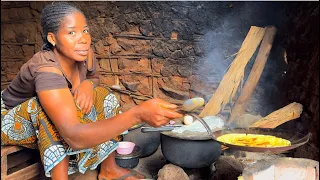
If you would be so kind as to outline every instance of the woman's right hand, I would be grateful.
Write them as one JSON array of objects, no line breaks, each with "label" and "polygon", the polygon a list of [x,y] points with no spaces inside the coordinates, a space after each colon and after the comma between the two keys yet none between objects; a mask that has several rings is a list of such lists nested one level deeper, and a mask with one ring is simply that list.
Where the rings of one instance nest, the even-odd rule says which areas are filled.
[{"label": "woman's right hand", "polygon": [[175,104],[172,104],[158,98],[156,98],[144,102],[134,108],[135,113],[138,119],[139,119],[154,127],[158,127],[166,124],[172,119],[179,118],[183,116],[183,115],[176,112],[175,111],[177,107]]}]

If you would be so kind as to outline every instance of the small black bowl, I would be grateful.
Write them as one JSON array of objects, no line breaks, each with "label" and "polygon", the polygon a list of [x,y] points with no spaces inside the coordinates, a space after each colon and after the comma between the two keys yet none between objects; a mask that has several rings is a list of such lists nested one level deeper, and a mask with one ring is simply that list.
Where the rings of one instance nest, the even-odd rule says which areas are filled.
[{"label": "small black bowl", "polygon": [[117,165],[118,165],[123,168],[127,168],[131,169],[136,167],[138,165],[139,161],[139,156],[141,155],[141,151],[139,146],[135,145],[134,149],[133,150],[131,154],[125,155],[118,154],[116,151],[115,158]]}]

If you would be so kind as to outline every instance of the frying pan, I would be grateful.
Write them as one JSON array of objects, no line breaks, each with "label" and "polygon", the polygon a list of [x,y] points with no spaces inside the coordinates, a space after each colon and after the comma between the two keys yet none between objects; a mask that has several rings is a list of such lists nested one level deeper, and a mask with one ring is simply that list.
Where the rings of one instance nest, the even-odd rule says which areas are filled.
[{"label": "frying pan", "polygon": [[[294,149],[308,142],[310,138],[311,134],[311,133],[306,134],[308,135],[300,134],[302,133],[287,130],[279,129],[256,128],[255,128],[236,128],[232,129],[226,129],[220,130],[213,132],[216,141],[217,141],[221,144],[230,148],[231,148],[244,151],[255,152],[282,152]],[[253,134],[266,135],[270,135],[282,138],[290,141],[291,142],[291,146],[271,147],[257,147],[241,146],[227,143],[223,142],[217,140],[218,137],[226,134],[230,134],[231,133],[238,133]]]},{"label": "frying pan", "polygon": [[[226,128],[205,134],[193,134],[191,133],[186,136],[183,136],[177,133],[170,132],[175,127],[165,127],[163,128],[148,128],[141,130],[144,132],[151,132],[162,131],[161,135],[162,134],[178,139],[191,140],[209,140],[211,139],[218,142],[220,144],[233,149],[252,152],[275,152],[279,153],[294,149],[308,142],[312,133],[305,134],[301,134],[301,133],[288,130],[280,129],[258,128]],[[257,147],[243,146],[226,143],[216,139],[219,137],[226,134],[230,134],[231,133],[257,134],[260,135],[270,135],[285,139],[291,142],[291,146],[271,147]]]},{"label": "frying pan", "polygon": [[[302,145],[308,142],[311,135],[311,133],[307,134],[308,135],[303,135],[297,132],[293,132],[288,130],[278,130],[267,128],[239,128],[227,129],[216,131],[213,133],[210,128],[204,120],[195,114],[193,112],[191,115],[200,121],[202,124],[206,129],[209,135],[211,135],[211,138],[217,141],[221,144],[226,146],[230,148],[236,149],[244,151],[257,152],[282,152],[293,149]],[[251,134],[266,135],[270,135],[288,140],[292,143],[291,144],[290,146],[268,147],[259,147],[243,146],[231,144],[223,142],[217,140],[217,136],[218,137],[225,134],[229,134],[231,133],[238,133]]]}]

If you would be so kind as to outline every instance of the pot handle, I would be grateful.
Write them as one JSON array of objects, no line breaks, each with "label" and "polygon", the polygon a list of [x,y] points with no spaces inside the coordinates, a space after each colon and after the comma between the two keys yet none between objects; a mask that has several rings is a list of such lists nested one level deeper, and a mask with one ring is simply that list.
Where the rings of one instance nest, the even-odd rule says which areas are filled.
[{"label": "pot handle", "polygon": [[165,126],[156,128],[150,127],[141,127],[141,132],[145,133],[154,132],[170,131],[174,129],[176,126]]}]

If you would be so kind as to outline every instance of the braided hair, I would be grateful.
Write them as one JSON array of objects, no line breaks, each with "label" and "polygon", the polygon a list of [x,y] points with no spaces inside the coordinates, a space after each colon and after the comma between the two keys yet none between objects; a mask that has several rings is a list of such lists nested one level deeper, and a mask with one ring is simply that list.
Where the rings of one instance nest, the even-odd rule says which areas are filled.
[{"label": "braided hair", "polygon": [[53,3],[48,5],[42,10],[41,17],[42,34],[43,44],[41,50],[51,50],[54,46],[47,40],[47,36],[49,32],[56,34],[59,28],[64,17],[65,17],[70,14],[75,12],[79,12],[83,14],[83,12],[74,6],[68,3],[64,2],[60,2],[56,3]]}]

